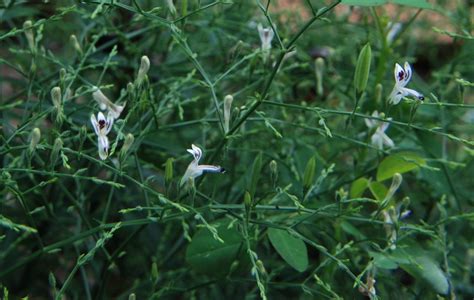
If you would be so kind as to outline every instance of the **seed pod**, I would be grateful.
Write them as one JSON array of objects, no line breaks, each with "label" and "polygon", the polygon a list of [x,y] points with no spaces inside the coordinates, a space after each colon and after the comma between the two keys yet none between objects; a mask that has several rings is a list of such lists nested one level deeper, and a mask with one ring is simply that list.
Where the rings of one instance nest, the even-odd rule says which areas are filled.
[{"label": "seed pod", "polygon": [[226,133],[229,131],[230,118],[231,114],[231,108],[233,100],[233,96],[231,95],[227,95],[224,99],[224,129]]},{"label": "seed pod", "polygon": [[325,62],[323,58],[320,57],[315,60],[315,64],[316,86],[317,95],[320,96],[322,96],[324,91],[323,88],[323,76],[325,64]]},{"label": "seed pod", "polygon": [[165,180],[168,184],[173,178],[173,165],[174,159],[172,158],[168,158],[165,164]]},{"label": "seed pod", "polygon": [[368,42],[362,49],[359,55],[356,66],[354,80],[354,84],[356,91],[360,93],[365,91],[367,84],[369,75],[371,60],[371,48]]}]

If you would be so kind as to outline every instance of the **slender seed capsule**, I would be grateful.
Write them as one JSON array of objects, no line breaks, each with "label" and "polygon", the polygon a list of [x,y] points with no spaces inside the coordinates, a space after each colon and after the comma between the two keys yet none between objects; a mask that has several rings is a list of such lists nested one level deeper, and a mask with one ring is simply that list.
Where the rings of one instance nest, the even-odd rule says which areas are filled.
[{"label": "slender seed capsule", "polygon": [[357,62],[354,79],[354,85],[356,89],[359,93],[365,91],[367,84],[370,70],[371,58],[371,48],[368,42],[362,49],[359,55]]},{"label": "slender seed capsule", "polygon": [[324,92],[323,85],[323,78],[324,74],[325,62],[323,58],[320,57],[315,60],[315,65],[316,85],[317,96],[322,96]]},{"label": "slender seed capsule", "polygon": [[227,95],[224,99],[224,129],[226,133],[229,131],[230,120],[231,114],[231,108],[233,100],[233,96],[231,95]]}]

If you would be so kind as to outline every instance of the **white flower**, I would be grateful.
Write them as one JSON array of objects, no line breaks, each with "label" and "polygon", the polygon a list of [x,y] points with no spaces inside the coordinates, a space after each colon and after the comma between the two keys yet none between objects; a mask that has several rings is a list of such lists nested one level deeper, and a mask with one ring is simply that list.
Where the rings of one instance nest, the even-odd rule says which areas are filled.
[{"label": "white flower", "polygon": [[106,97],[98,87],[94,87],[93,97],[98,103],[101,110],[108,110],[108,111],[114,119],[120,118],[119,117],[125,106],[125,105],[122,106],[114,104],[113,102]]},{"label": "white flower", "polygon": [[261,43],[261,47],[262,51],[268,53],[271,48],[271,43],[274,36],[274,33],[271,27],[265,28],[263,28],[262,24],[259,23],[257,29],[258,27],[258,32],[260,37]]},{"label": "white flower", "polygon": [[225,169],[219,166],[209,165],[199,165],[198,163],[202,156],[202,150],[198,147],[192,144],[192,149],[187,149],[188,152],[193,155],[194,159],[189,165],[186,171],[181,180],[180,185],[183,185],[191,179],[192,180],[197,177],[202,175],[204,173],[224,173]]},{"label": "white flower", "polygon": [[[390,148],[395,146],[393,140],[390,139],[385,132],[389,126],[391,124],[390,123],[378,121],[379,120],[365,119],[366,124],[369,129],[376,128],[376,129],[372,136],[371,137],[371,141],[372,145],[373,145],[380,149],[383,149],[384,144],[385,145]],[[372,114],[372,117],[379,118],[381,117],[379,113],[375,110]],[[387,118],[388,121],[392,120],[391,118]]]},{"label": "white flower", "polygon": [[403,69],[398,63],[395,66],[394,70],[395,84],[393,89],[389,97],[389,103],[395,105],[399,103],[403,97],[410,95],[414,96],[420,100],[424,100],[424,96],[420,93],[414,90],[405,87],[411,79],[412,74],[412,70],[408,62],[405,62]]},{"label": "white flower", "polygon": [[107,119],[102,112],[99,112],[96,119],[95,115],[91,115],[90,119],[95,132],[98,137],[98,148],[99,156],[103,161],[108,157],[109,141],[107,135],[111,130],[114,120],[111,112],[107,115]]}]

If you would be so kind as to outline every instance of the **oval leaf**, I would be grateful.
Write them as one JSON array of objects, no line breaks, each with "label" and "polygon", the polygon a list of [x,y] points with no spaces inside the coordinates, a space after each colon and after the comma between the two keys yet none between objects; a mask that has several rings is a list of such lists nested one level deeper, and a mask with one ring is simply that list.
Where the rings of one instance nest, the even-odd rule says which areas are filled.
[{"label": "oval leaf", "polygon": [[423,166],[426,164],[424,159],[417,154],[413,152],[401,152],[391,155],[390,155],[383,160],[378,167],[376,177],[378,181],[383,181],[389,179],[393,177],[396,172],[402,174],[419,168],[419,166]]},{"label": "oval leaf", "polygon": [[187,248],[185,258],[188,263],[198,272],[217,277],[227,275],[230,269],[231,264],[243,254],[242,248],[243,238],[236,228],[227,228],[228,222],[223,222],[216,224],[212,224],[218,229],[218,234],[225,243],[218,242],[212,235],[207,228],[202,228],[195,234]]},{"label": "oval leaf", "polygon": [[353,182],[350,189],[350,197],[353,198],[357,198],[361,197],[364,192],[368,186],[368,184],[369,182],[367,178],[363,177],[361,177]]},{"label": "oval leaf", "polygon": [[436,292],[443,295],[447,295],[449,292],[449,283],[444,273],[440,268],[437,263],[430,258],[426,256],[416,257],[416,264],[401,265],[402,268],[416,278],[424,281],[433,287]]},{"label": "oval leaf", "polygon": [[370,190],[376,200],[380,201],[384,200],[385,196],[386,196],[388,191],[387,189],[382,183],[378,182],[370,182],[369,187]]},{"label": "oval leaf", "polygon": [[287,232],[283,230],[272,228],[268,229],[268,235],[271,243],[276,250],[279,254],[288,264],[299,272],[303,272],[308,266],[308,262],[307,249],[305,243],[301,240],[291,235]]}]

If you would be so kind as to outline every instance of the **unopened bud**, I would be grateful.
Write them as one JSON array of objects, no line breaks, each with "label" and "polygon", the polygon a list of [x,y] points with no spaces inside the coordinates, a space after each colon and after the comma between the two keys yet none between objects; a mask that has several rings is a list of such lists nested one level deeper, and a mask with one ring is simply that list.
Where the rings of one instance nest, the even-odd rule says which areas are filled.
[{"label": "unopened bud", "polygon": [[31,131],[30,139],[29,152],[32,153],[34,152],[40,140],[41,136],[41,132],[39,128],[34,128],[32,132]]},{"label": "unopened bud", "polygon": [[127,84],[127,92],[128,94],[132,94],[134,89],[134,84],[130,82]]},{"label": "unopened bud", "polygon": [[262,261],[261,260],[257,260],[256,263],[256,265],[258,269],[261,274],[266,274],[266,270],[264,266]]},{"label": "unopened bud", "polygon": [[136,296],[135,293],[131,293],[128,298],[128,300],[136,300]]},{"label": "unopened bud", "polygon": [[62,105],[61,96],[61,91],[60,87],[53,87],[51,91],[51,95],[52,101],[54,105],[57,110],[61,110],[60,109]]},{"label": "unopened bud", "polygon": [[233,100],[233,96],[231,95],[227,95],[224,99],[224,129],[226,133],[229,131],[229,127],[231,114],[231,109]]},{"label": "unopened bud", "polygon": [[27,41],[28,45],[32,53],[36,52],[36,48],[34,38],[34,33],[32,28],[31,27],[33,26],[32,21],[28,20],[24,22],[23,27],[24,31]]},{"label": "unopened bud", "polygon": [[403,197],[402,204],[405,209],[409,207],[410,203],[410,199],[409,197],[405,197],[404,199]]},{"label": "unopened bud", "polygon": [[141,61],[141,62],[137,77],[137,83],[140,84],[145,78],[149,70],[150,66],[150,61],[148,57],[146,56],[142,56]]},{"label": "unopened bud", "polygon": [[172,158],[168,158],[165,164],[165,181],[170,183],[173,178],[173,165],[174,159]]},{"label": "unopened bud", "polygon": [[121,150],[120,155],[122,158],[127,154],[134,141],[134,136],[130,133],[128,134],[127,134],[124,140],[124,142]]},{"label": "unopened bud", "polygon": [[63,83],[64,83],[67,73],[65,69],[63,68],[61,68],[59,73],[60,77],[60,82]]},{"label": "unopened bud", "polygon": [[70,36],[70,41],[76,51],[81,55],[83,54],[82,49],[78,41],[76,36],[74,34]]},{"label": "unopened bud", "polygon": [[59,155],[59,151],[62,149],[63,145],[63,144],[62,140],[58,137],[55,141],[53,147],[50,158],[51,163],[51,167],[55,168],[54,167],[55,165]]},{"label": "unopened bud", "polygon": [[315,60],[315,69],[316,81],[317,87],[316,85],[317,94],[318,96],[322,96],[324,91],[323,88],[323,76],[325,65],[324,59],[320,57]]}]

